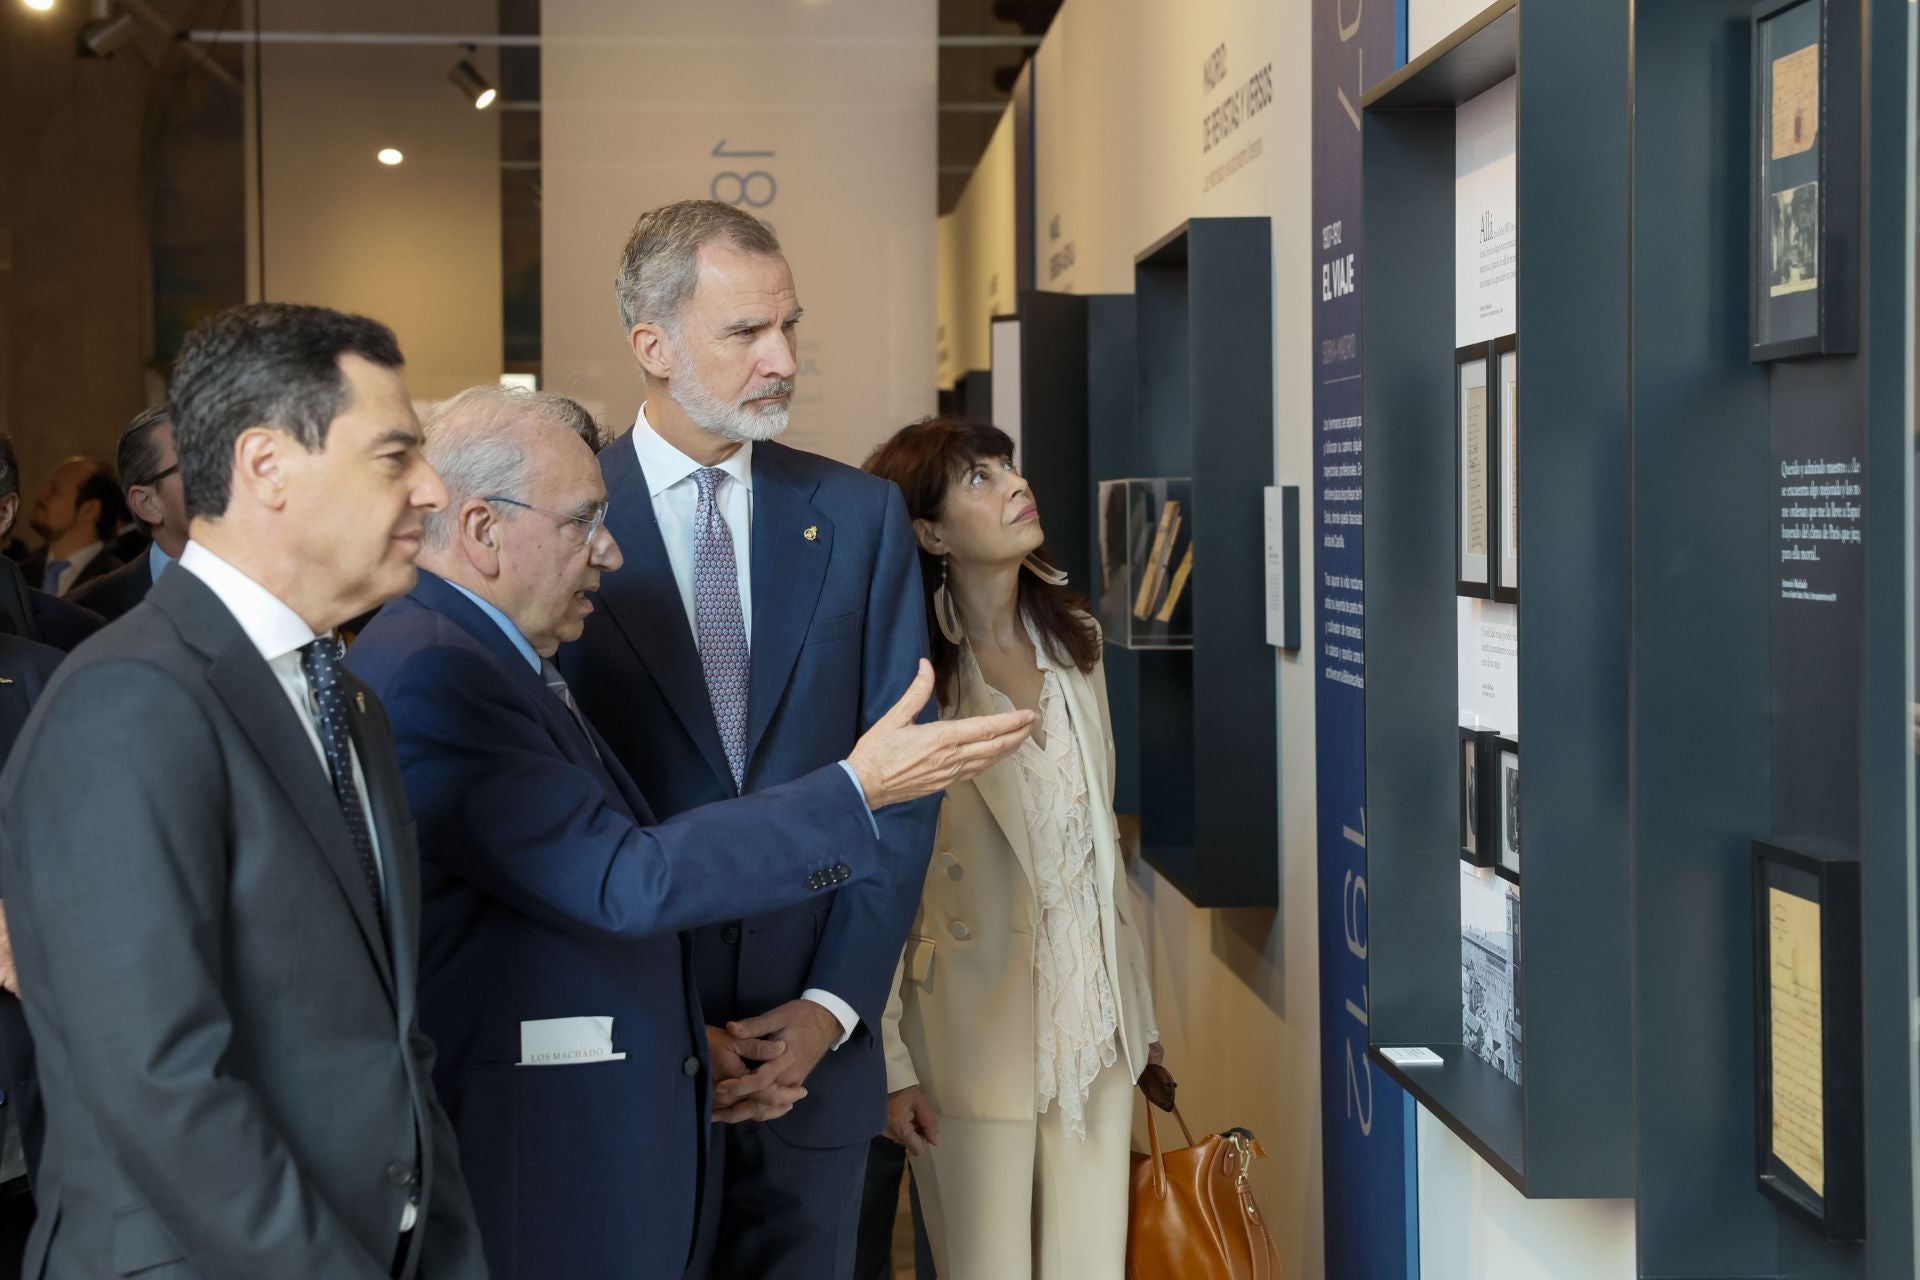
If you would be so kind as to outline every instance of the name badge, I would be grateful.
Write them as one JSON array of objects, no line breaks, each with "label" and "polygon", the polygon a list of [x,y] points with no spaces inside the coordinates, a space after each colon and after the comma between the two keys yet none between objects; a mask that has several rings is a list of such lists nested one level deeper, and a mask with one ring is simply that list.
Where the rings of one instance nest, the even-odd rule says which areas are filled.
[{"label": "name badge", "polygon": [[578,1016],[521,1022],[521,1066],[565,1065],[590,1062],[622,1060],[627,1054],[612,1052],[613,1017],[609,1016]]}]

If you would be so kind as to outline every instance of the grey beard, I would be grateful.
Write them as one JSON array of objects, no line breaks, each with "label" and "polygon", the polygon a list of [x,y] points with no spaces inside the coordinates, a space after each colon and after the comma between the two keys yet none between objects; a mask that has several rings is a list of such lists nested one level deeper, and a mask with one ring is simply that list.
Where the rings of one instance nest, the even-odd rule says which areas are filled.
[{"label": "grey beard", "polygon": [[[757,401],[730,403],[714,395],[690,372],[669,380],[668,389],[671,397],[697,426],[710,433],[739,443],[753,443],[773,440],[786,431],[790,416],[788,404],[764,405]],[[792,395],[793,379],[785,379],[768,390],[773,393]]]}]

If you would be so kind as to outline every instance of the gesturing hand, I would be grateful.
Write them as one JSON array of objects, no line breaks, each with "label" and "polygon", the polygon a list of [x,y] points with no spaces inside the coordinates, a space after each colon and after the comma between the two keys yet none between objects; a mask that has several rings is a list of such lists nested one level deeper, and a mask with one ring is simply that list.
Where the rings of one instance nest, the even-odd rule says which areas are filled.
[{"label": "gesturing hand", "polygon": [[938,1121],[921,1088],[914,1084],[889,1095],[886,1136],[901,1144],[914,1156],[925,1154],[929,1147],[938,1145]]},{"label": "gesturing hand", "polygon": [[846,761],[858,776],[870,808],[876,810],[934,793],[975,776],[1015,750],[1030,734],[1037,718],[1031,710],[921,724],[914,719],[934,693],[934,675],[931,663],[922,658],[916,678],[898,702],[859,739]]},{"label": "gesturing hand", "polygon": [[727,1023],[726,1033],[737,1040],[766,1040],[784,1045],[784,1052],[771,1064],[777,1084],[790,1087],[801,1086],[823,1057],[845,1032],[838,1019],[822,1005],[806,999],[794,999],[758,1017]]},{"label": "gesturing hand", "polygon": [[776,1078],[786,1047],[778,1041],[736,1038],[711,1025],[707,1030],[713,1078],[713,1119],[720,1123],[739,1123],[746,1120],[765,1121],[785,1114],[807,1093],[803,1087],[781,1085]]}]

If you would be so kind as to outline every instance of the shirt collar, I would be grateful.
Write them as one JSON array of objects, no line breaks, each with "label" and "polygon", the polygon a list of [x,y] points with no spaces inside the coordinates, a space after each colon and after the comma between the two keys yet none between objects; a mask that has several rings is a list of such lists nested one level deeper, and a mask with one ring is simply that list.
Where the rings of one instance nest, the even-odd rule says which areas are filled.
[{"label": "shirt collar", "polygon": [[150,545],[148,556],[148,565],[150,573],[150,582],[157,582],[161,574],[172,561],[172,557],[167,554],[156,541]]},{"label": "shirt collar", "polygon": [[76,573],[90,563],[104,548],[104,544],[100,540],[72,552],[56,561],[67,564],[69,572]]},{"label": "shirt collar", "polygon": [[535,672],[539,674],[543,668],[540,657],[515,624],[498,608],[467,588],[450,580],[442,579],[450,586],[471,601],[497,625]]},{"label": "shirt collar", "polygon": [[[665,440],[651,426],[646,417],[646,408],[643,402],[630,433],[638,460],[649,485],[650,497],[656,497],[690,477],[703,466]],[[752,488],[751,469],[752,442],[747,442],[717,466],[750,493]]]},{"label": "shirt collar", "polygon": [[189,541],[177,563],[200,579],[223,603],[264,658],[270,662],[297,651],[319,637],[295,611],[266,588],[197,541]]}]

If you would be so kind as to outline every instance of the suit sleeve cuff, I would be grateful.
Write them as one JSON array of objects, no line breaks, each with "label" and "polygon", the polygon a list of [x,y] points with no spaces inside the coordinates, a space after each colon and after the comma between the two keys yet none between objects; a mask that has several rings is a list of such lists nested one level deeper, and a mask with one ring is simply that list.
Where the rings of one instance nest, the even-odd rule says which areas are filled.
[{"label": "suit sleeve cuff", "polygon": [[860,1021],[859,1017],[852,1007],[836,995],[819,988],[810,988],[802,992],[801,998],[819,1004],[833,1014],[843,1028],[843,1033],[831,1048],[836,1050],[850,1038]]},{"label": "suit sleeve cuff", "polygon": [[868,803],[868,799],[861,783],[855,771],[848,761],[839,762],[841,767],[851,781],[863,807],[866,811],[875,839],[880,838],[876,819]]}]

